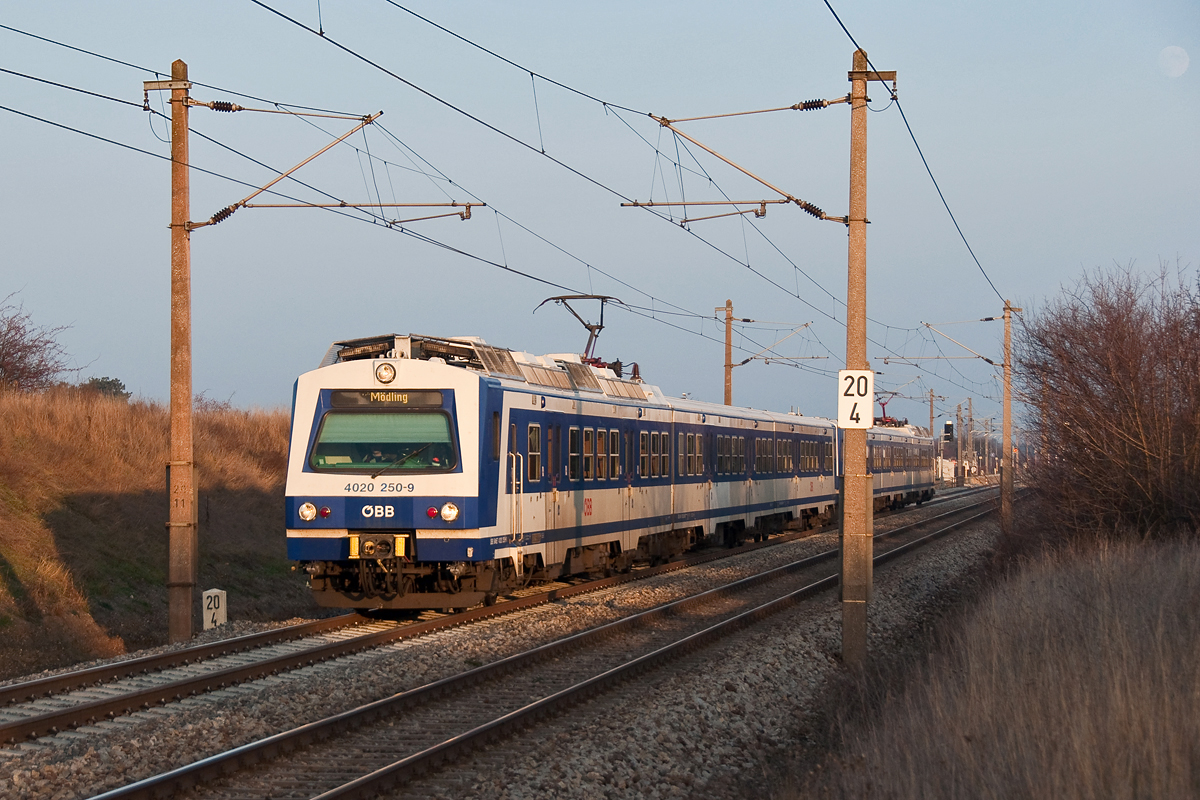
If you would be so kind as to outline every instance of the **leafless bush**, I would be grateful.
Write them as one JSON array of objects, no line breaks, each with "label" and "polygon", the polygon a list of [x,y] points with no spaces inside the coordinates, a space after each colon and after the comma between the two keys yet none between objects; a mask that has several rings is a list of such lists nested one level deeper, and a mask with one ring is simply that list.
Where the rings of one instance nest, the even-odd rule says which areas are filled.
[{"label": "leafless bush", "polygon": [[1155,277],[1120,268],[1088,274],[1038,312],[1027,314],[1018,335],[1016,363],[1020,389],[1040,442],[1040,453],[1030,478],[1045,498],[1061,530],[1078,535],[1133,533],[1144,537],[1200,528],[1200,297],[1163,267]]},{"label": "leafless bush", "polygon": [[30,312],[25,311],[22,304],[13,304],[14,292],[0,301],[0,389],[9,388],[24,390],[44,389],[55,384],[60,375],[67,371],[68,356],[64,348],[56,339],[68,326],[49,327],[34,325]]}]

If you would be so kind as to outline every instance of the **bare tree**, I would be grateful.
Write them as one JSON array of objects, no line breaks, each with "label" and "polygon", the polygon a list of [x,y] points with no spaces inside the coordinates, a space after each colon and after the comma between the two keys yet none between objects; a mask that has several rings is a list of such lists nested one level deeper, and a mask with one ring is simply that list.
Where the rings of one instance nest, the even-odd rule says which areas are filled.
[{"label": "bare tree", "polygon": [[1020,388],[1042,447],[1032,477],[1058,527],[1070,533],[1087,536],[1126,533],[1150,536],[1182,530],[1200,531],[1200,297],[1163,267],[1155,277],[1138,274],[1131,267],[1089,273],[1038,312],[1027,314],[1018,336],[1016,361]]},{"label": "bare tree", "polygon": [[23,304],[13,304],[14,292],[0,301],[0,388],[27,390],[43,389],[53,385],[67,369],[68,355],[63,347],[56,338],[71,326],[46,327],[34,324],[31,313],[24,310]]}]

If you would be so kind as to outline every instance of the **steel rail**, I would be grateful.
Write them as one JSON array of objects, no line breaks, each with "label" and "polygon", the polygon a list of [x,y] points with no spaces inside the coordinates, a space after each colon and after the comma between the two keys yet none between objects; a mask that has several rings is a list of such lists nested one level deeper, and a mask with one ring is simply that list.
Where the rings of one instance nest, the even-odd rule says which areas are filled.
[{"label": "steel rail", "polygon": [[[610,688],[744,629],[838,584],[838,575],[834,574],[729,618],[532,703],[473,729],[317,796],[312,800],[367,800],[471,751],[528,726],[539,718],[551,716]],[[957,521],[939,530],[874,557],[872,562],[880,564],[933,541],[981,517],[994,513],[994,508],[963,520]]]},{"label": "steel rail", "polygon": [[[118,716],[281,672],[487,618],[528,609],[535,606],[722,559],[732,554],[730,550],[719,549],[631,573],[589,581],[451,615],[312,648],[303,652],[210,672],[109,698],[96,700],[0,724],[0,741],[15,742]],[[26,701],[122,678],[170,668],[318,633],[364,623],[369,619],[353,614],[239,637],[193,648],[111,664],[0,688],[0,704]],[[744,553],[829,530],[832,525],[821,529],[791,532],[736,548],[733,553]],[[928,503],[935,504],[971,496],[992,487],[986,487]],[[912,527],[904,526],[882,535],[895,535]],[[829,551],[824,557],[836,556],[836,551]]]},{"label": "steel rail", "polygon": [[[513,613],[547,603],[718,560],[735,553],[749,552],[829,530],[832,526],[816,530],[792,532],[730,550],[720,549],[630,573],[589,581],[451,615],[319,646],[302,652],[213,671],[110,698],[99,699],[0,724],[0,741],[16,742],[61,731],[126,714],[290,670],[499,615]],[[5,688],[13,695],[28,697],[35,690],[44,696],[58,690],[55,685],[73,688],[190,663],[197,660],[248,649],[309,634],[366,622],[366,618],[348,615],[350,619],[336,618],[255,634],[162,655],[113,664]],[[911,528],[905,525],[880,536],[895,535]],[[957,494],[943,502],[979,493],[972,491]],[[822,557],[834,558],[838,551],[827,551]],[[961,508],[946,513],[961,513]]]},{"label": "steel rail", "polygon": [[29,701],[44,697],[167,668],[186,665],[220,656],[246,651],[268,645],[367,622],[367,618],[352,613],[222,640],[209,644],[189,647],[168,653],[141,657],[0,687],[0,706]]},{"label": "steel rail", "polygon": [[[182,790],[224,776],[243,765],[258,763],[386,716],[395,715],[419,704],[509,673],[525,665],[583,646],[589,641],[608,637],[668,614],[803,570],[836,557],[838,550],[827,551],[559,639],[476,668],[259,740],[97,796],[95,800],[165,797]],[[370,797],[398,781],[422,773],[464,750],[525,725],[591,688],[598,690],[658,664],[680,648],[695,648],[723,631],[732,632],[752,620],[760,619],[837,583],[836,573],[789,594],[737,616],[506,715],[319,796],[323,798],[342,797]],[[879,539],[893,537],[942,519],[978,508],[980,503],[876,535]],[[995,510],[990,510],[953,523],[918,540],[924,544]],[[874,557],[879,564],[911,549],[904,545]]]}]

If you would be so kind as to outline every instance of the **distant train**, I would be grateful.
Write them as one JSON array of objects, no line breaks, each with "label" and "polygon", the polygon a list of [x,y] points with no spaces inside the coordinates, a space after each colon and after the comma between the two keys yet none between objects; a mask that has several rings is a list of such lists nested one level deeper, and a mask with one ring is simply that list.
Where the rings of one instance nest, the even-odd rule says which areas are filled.
[{"label": "distant train", "polygon": [[[390,335],[334,343],[318,369],[299,376],[294,391],[286,493],[287,554],[308,574],[310,587],[320,605],[364,609],[455,608],[484,603],[527,583],[572,574],[624,571],[637,562],[661,562],[702,544],[734,545],[791,528],[824,524],[835,518],[839,492],[837,428],[828,420],[665,397],[655,386],[622,378],[620,366],[569,354],[537,356],[487,345],[480,339]],[[868,434],[876,509],[921,502],[933,496],[933,440],[909,428],[874,428]]]}]

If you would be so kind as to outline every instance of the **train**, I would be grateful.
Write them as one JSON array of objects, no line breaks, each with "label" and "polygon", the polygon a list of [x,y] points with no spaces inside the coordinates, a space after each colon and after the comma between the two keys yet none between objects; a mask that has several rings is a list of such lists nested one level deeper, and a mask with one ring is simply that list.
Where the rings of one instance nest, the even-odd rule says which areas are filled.
[{"label": "train", "polygon": [[[639,563],[659,563],[704,545],[736,546],[790,529],[815,527],[836,520],[841,482],[839,430],[829,419],[722,405],[666,395],[641,379],[636,363],[627,377],[621,364],[568,353],[537,355],[490,345],[479,338],[391,334],[334,342],[317,368],[298,377],[293,392],[285,508],[288,557],[306,574],[314,599],[322,606],[363,610],[450,609],[494,603],[497,597],[534,583],[573,575],[624,572]],[[867,431],[875,510],[928,501],[934,493],[934,441],[913,427],[875,427]]]}]

